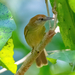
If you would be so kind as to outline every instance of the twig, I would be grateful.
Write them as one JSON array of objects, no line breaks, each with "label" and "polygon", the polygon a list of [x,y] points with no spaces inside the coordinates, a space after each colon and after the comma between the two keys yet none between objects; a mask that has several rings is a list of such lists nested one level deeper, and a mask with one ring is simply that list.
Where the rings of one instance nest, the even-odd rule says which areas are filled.
[{"label": "twig", "polygon": [[[14,63],[18,65],[22,63],[26,60],[27,56],[29,56],[29,53],[28,55]],[[0,70],[0,73],[2,73],[8,70],[5,68],[4,68]]]},{"label": "twig", "polygon": [[54,24],[53,29],[54,31],[56,26],[57,20],[57,14],[55,14]]},{"label": "twig", "polygon": [[[27,55],[21,59],[16,62],[14,63],[18,65],[19,65],[23,63],[29,55],[30,54]],[[47,51],[48,55],[49,53],[60,52],[60,50],[53,50],[51,51]],[[5,68],[4,68],[0,70],[0,73],[2,73],[8,70]],[[66,49],[65,51],[70,51],[70,49]],[[64,50],[63,49],[63,51],[64,51]]]},{"label": "twig", "polygon": [[50,51],[47,51],[47,53],[50,53],[59,52],[59,50],[54,50]]},{"label": "twig", "polygon": [[[31,53],[28,54],[24,57],[16,62],[15,63],[15,64],[19,65],[23,63],[30,54]],[[2,73],[8,70],[5,68],[4,68],[0,70],[0,73]],[[54,51],[47,51],[47,53],[58,52],[60,50],[56,50]]]},{"label": "twig", "polygon": [[[21,59],[14,63],[18,65],[24,63],[22,62],[26,61],[26,59],[30,54],[29,52],[29,54],[25,56],[25,57]],[[2,73],[8,70],[4,68],[0,70],[0,73]],[[47,51],[47,53],[56,52],[60,51],[58,50],[54,50],[56,51]],[[56,28],[55,32],[58,33],[60,31]]]},{"label": "twig", "polygon": [[[50,14],[48,4],[48,0],[45,0],[47,11],[48,17],[50,17]],[[49,19],[49,28],[51,28],[51,23]]]},{"label": "twig", "polygon": [[50,17],[50,14],[48,4],[48,0],[45,0],[47,11],[48,16]]},{"label": "twig", "polygon": [[45,36],[42,41],[36,48],[34,51],[34,53],[29,53],[28,57],[26,59],[23,64],[20,68],[15,75],[24,75],[24,74],[29,68],[32,64],[33,62],[37,57],[38,55],[39,57],[39,55],[43,50],[45,47],[49,42],[49,40],[50,42],[52,38],[55,34],[55,31],[54,30],[50,30]]}]

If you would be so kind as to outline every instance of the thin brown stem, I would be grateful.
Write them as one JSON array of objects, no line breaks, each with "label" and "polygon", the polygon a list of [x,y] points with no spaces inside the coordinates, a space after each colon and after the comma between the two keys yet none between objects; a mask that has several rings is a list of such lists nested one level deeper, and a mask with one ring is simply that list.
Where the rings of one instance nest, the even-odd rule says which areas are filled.
[{"label": "thin brown stem", "polygon": [[38,45],[34,51],[34,53],[32,53],[30,52],[25,60],[23,64],[20,68],[15,75],[25,75],[23,74],[27,71],[34,61],[39,55],[43,50],[45,47],[51,40],[55,34],[55,31],[53,30],[51,30],[47,33],[46,33],[45,37],[43,39],[39,45]]},{"label": "thin brown stem", "polygon": [[[50,17],[49,7],[48,4],[48,0],[45,0],[47,11],[48,17]],[[51,23],[49,19],[49,28],[51,28]]]},{"label": "thin brown stem", "polygon": [[57,21],[57,14],[55,14],[54,24],[53,29],[54,30],[55,30]]}]

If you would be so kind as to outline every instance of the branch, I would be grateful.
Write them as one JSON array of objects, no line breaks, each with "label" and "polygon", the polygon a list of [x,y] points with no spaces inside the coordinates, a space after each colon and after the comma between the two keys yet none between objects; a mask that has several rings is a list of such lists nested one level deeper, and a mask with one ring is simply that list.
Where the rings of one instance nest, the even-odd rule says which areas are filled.
[{"label": "branch", "polygon": [[47,11],[48,17],[50,17],[49,9],[48,4],[48,0],[45,0]]},{"label": "branch", "polygon": [[47,33],[46,33],[45,37],[43,39],[40,44],[36,47],[36,50],[35,48],[33,53],[30,52],[27,57],[23,64],[20,68],[15,75],[24,75],[24,74],[29,68],[37,57],[37,56],[41,55],[40,54],[48,43],[50,42],[52,38],[55,34],[55,31],[53,30],[51,30]]},{"label": "branch", "polygon": [[[23,63],[29,55],[30,54],[27,55],[21,59],[15,62],[15,64],[19,65]],[[8,70],[6,68],[2,68],[0,71],[0,74]],[[47,53],[58,52],[59,52],[59,50],[56,50],[52,51],[47,51]]]},{"label": "branch", "polygon": [[[45,0],[46,6],[48,17],[50,17],[49,7],[48,4],[48,0]],[[49,28],[51,28],[51,23],[49,19]]]},{"label": "branch", "polygon": [[[24,62],[28,55],[24,57],[16,62],[14,63],[18,65]],[[0,70],[0,73],[2,73],[8,70],[5,68],[4,68]]]},{"label": "branch", "polygon": [[54,25],[52,29],[55,30],[57,21],[57,14],[55,14]]}]

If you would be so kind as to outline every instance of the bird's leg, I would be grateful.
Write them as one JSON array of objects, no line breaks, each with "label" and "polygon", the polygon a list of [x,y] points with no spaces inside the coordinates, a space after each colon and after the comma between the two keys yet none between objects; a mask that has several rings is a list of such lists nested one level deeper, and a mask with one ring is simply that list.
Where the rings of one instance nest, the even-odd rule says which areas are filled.
[{"label": "bird's leg", "polygon": [[32,47],[32,49],[31,53],[35,52],[34,51],[34,47]]},{"label": "bird's leg", "polygon": [[35,50],[36,47],[32,47],[32,49],[31,53],[33,54]]},{"label": "bird's leg", "polygon": [[[36,47],[32,47],[32,49],[31,53],[33,54],[35,50]],[[38,53],[40,52],[36,50],[37,54]]]}]

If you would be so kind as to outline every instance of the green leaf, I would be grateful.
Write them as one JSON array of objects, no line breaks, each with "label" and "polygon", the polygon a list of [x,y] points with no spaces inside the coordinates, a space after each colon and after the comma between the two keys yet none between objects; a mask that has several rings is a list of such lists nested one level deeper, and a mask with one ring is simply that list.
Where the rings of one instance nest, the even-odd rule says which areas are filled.
[{"label": "green leaf", "polygon": [[75,0],[68,0],[68,2],[70,6],[70,7],[73,11],[75,14]]},{"label": "green leaf", "polygon": [[46,57],[50,58],[57,59],[70,63],[71,63],[75,62],[75,51],[66,51],[62,52],[56,52],[51,54]]},{"label": "green leaf", "polygon": [[50,66],[48,65],[46,66],[44,66],[40,68],[40,71],[38,75],[51,75],[50,70]]},{"label": "green leaf", "polygon": [[52,39],[50,43],[46,46],[46,50],[48,51],[52,50],[50,51],[55,50],[59,50],[66,49],[65,45],[64,44],[60,33],[57,33]]},{"label": "green leaf", "polygon": [[4,4],[0,3],[0,51],[2,48],[10,37],[11,37],[12,33],[12,30],[13,32],[16,28],[16,26],[14,20],[13,21],[11,13],[8,9]]},{"label": "green leaf", "polygon": [[[16,29],[16,26],[14,20],[12,18],[11,12],[8,9],[4,4],[0,3],[0,49],[1,51],[0,51],[0,66],[5,67],[7,69],[10,70],[12,73],[16,73],[16,70],[17,70],[17,65],[16,64],[14,64],[15,62],[13,58],[13,54],[15,53],[13,52],[14,45],[13,45],[13,40],[8,38],[9,38],[12,36],[12,31],[14,31]],[[7,42],[7,40],[9,41]],[[6,44],[6,42],[8,43]],[[4,46],[6,44],[6,46]],[[8,39],[9,39],[9,40]],[[3,47],[4,46],[4,47]]]},{"label": "green leaf", "polygon": [[[60,32],[64,43],[66,47],[69,47],[71,49],[75,49],[75,14],[71,9],[68,3],[68,0],[53,0],[55,1],[56,1],[55,4],[56,2],[56,7],[58,22],[58,24],[60,28]],[[52,0],[49,0],[51,1],[52,1]]]},{"label": "green leaf", "polygon": [[11,13],[8,9],[4,4],[0,3],[0,20],[4,20],[8,19],[12,17]]},{"label": "green leaf", "polygon": [[54,4],[54,0],[50,0],[50,2],[53,8]]},{"label": "green leaf", "polygon": [[75,72],[72,72],[68,75],[75,75]]},{"label": "green leaf", "polygon": [[52,64],[56,64],[56,62],[57,60],[52,58],[48,58],[47,56],[47,60],[49,60]]},{"label": "green leaf", "polygon": [[0,0],[1,3],[5,3],[7,1],[5,0]]},{"label": "green leaf", "polygon": [[4,46],[0,52],[0,66],[4,67],[11,71],[12,73],[16,73],[17,67],[17,65],[13,63],[15,63],[15,62],[13,58],[14,51],[13,50],[14,46],[13,41],[12,39],[9,39],[6,45],[7,46]]}]

